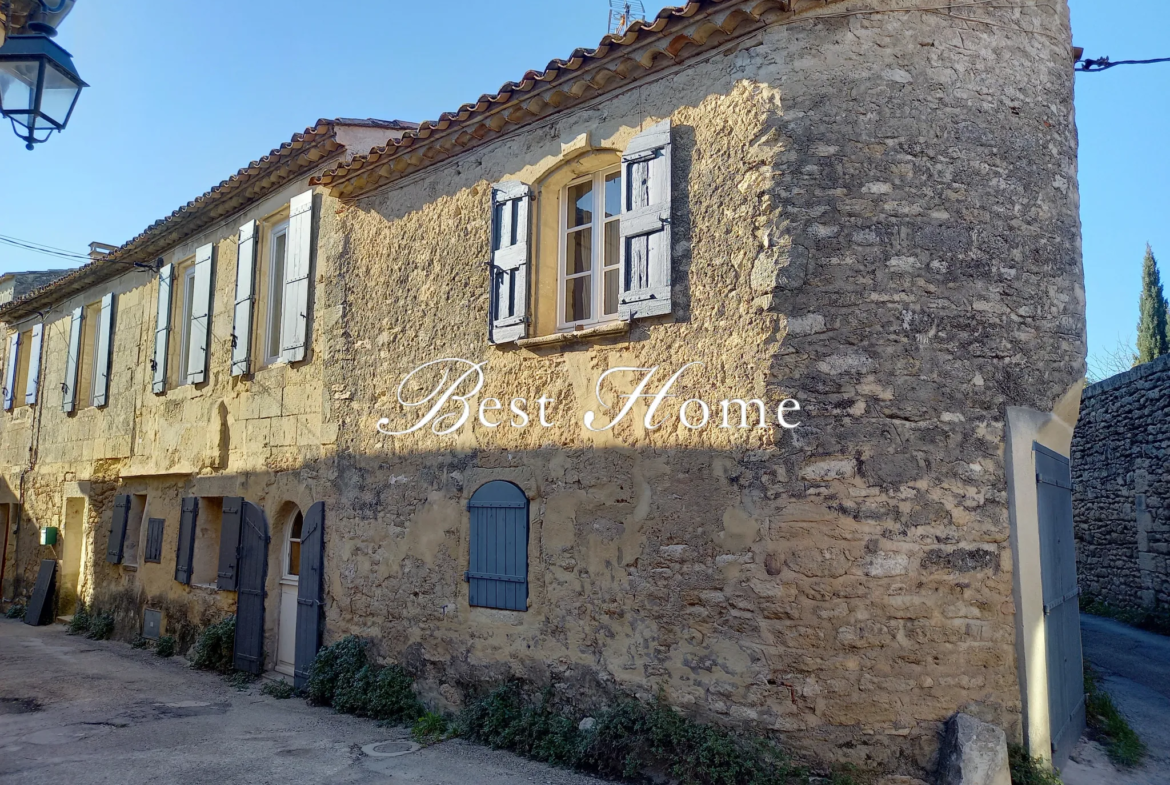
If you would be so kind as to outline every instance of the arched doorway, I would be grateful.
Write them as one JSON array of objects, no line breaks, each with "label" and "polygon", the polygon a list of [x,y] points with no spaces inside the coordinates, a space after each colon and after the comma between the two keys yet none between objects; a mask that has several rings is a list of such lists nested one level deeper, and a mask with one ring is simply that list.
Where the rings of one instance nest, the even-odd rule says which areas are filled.
[{"label": "arched doorway", "polygon": [[301,562],[301,542],[304,529],[304,517],[302,511],[294,504],[288,504],[282,512],[284,544],[282,549],[279,588],[280,595],[277,634],[276,671],[293,677],[295,669],[298,592]]}]

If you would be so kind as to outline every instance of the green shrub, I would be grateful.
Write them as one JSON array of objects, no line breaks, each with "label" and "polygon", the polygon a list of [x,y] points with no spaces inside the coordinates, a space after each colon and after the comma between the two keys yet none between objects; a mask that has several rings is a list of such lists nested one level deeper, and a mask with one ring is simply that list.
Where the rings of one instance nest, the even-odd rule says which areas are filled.
[{"label": "green shrub", "polygon": [[96,612],[89,617],[88,631],[86,637],[95,640],[106,640],[111,637],[115,629],[115,622],[112,614],[105,612]]},{"label": "green shrub", "polygon": [[1027,750],[1021,745],[1011,744],[1009,748],[1009,760],[1012,785],[1063,785],[1057,772],[1042,758],[1029,756]]},{"label": "green shrub", "polygon": [[416,720],[411,730],[412,738],[419,743],[426,746],[442,741],[450,737],[452,730],[449,720],[443,715],[436,712],[427,711]]},{"label": "green shrub", "polygon": [[176,639],[172,636],[161,636],[157,641],[155,649],[156,656],[167,658],[172,657],[176,652]]},{"label": "green shrub", "polygon": [[363,699],[354,692],[356,679],[368,679],[369,674],[361,675],[362,670],[370,664],[367,652],[368,642],[351,635],[319,650],[312,665],[309,678],[305,687],[306,696],[311,704],[337,707],[335,703],[335,695],[340,689],[342,705],[356,707],[363,706]]},{"label": "green shrub", "polygon": [[268,680],[261,688],[261,693],[280,700],[289,699],[296,693],[292,685],[282,680]]},{"label": "green shrub", "polygon": [[137,649],[146,649],[150,647],[150,640],[140,635],[138,635],[131,644],[132,648]]},{"label": "green shrub", "polygon": [[1118,765],[1129,767],[1137,766],[1147,754],[1147,748],[1116,707],[1111,698],[1099,685],[1095,672],[1086,664],[1084,674],[1084,685],[1086,696],[1086,720],[1089,727],[1103,744],[1111,760]]},{"label": "green shrub", "polygon": [[310,703],[331,706],[337,711],[394,723],[412,723],[425,712],[413,691],[413,679],[397,664],[383,667],[369,661],[368,642],[354,636],[347,637],[320,650],[315,658],[305,690]]},{"label": "green shrub", "polygon": [[1085,613],[1114,619],[1135,627],[1163,635],[1170,635],[1170,607],[1160,605],[1152,609],[1137,610],[1125,608],[1118,608],[1093,595],[1083,593],[1080,598],[1080,609]]},{"label": "green shrub", "polygon": [[84,603],[79,602],[67,628],[67,634],[73,635],[86,634],[89,630],[91,618],[88,609]]},{"label": "green shrub", "polygon": [[225,681],[231,686],[238,690],[242,691],[248,689],[250,685],[259,679],[259,676],[253,674],[245,671],[236,670],[224,676]]},{"label": "green shrub", "polygon": [[199,669],[216,671],[225,674],[234,671],[234,654],[235,616],[229,616],[208,626],[199,636],[192,650],[192,666]]},{"label": "green shrub", "polygon": [[14,602],[8,609],[5,614],[6,618],[13,619],[23,619],[25,615],[26,607],[23,603],[18,602]]}]

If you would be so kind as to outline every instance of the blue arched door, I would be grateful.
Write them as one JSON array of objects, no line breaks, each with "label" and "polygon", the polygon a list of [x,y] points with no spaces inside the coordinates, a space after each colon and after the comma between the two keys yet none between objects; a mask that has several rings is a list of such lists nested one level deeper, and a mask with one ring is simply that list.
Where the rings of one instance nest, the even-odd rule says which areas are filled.
[{"label": "blue arched door", "polygon": [[491,481],[477,489],[468,504],[470,514],[469,571],[464,575],[469,584],[469,605],[521,611],[527,610],[528,588],[528,500],[523,491],[511,483],[503,481]]}]

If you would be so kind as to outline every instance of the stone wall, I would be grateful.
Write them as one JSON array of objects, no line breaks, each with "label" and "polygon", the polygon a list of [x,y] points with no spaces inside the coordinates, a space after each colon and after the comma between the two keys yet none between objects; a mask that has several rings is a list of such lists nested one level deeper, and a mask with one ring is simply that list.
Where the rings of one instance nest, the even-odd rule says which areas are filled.
[{"label": "stone wall", "polygon": [[1088,387],[1083,394],[1080,420],[1075,431],[1071,459],[1074,487],[1073,497],[1079,579],[1082,593],[1122,609],[1145,610],[1170,607],[1170,472],[1166,471],[1170,454],[1170,355]]}]

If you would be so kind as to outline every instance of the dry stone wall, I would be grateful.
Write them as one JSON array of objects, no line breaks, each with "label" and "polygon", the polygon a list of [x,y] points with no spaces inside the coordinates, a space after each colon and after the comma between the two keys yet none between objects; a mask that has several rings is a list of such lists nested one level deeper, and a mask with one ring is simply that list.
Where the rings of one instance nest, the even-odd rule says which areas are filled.
[{"label": "dry stone wall", "polygon": [[1170,608],[1170,473],[1166,469],[1170,453],[1170,355],[1088,387],[1083,394],[1081,414],[1074,436],[1071,460],[1074,485],[1073,497],[1079,583],[1083,594],[1103,600],[1119,609],[1148,610]]}]

